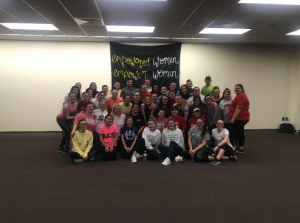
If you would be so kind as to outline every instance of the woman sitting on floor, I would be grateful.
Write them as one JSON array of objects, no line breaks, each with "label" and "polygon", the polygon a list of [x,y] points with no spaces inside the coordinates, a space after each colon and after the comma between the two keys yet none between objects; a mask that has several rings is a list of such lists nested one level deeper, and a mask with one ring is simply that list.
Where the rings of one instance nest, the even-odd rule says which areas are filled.
[{"label": "woman sitting on floor", "polygon": [[101,126],[99,130],[100,142],[102,143],[101,148],[102,153],[102,157],[104,161],[112,160],[112,161],[116,160],[117,156],[117,147],[118,133],[119,133],[118,129],[116,125],[112,124],[113,120],[113,118],[111,115],[107,115],[105,118],[105,125]]},{"label": "woman sitting on floor", "polygon": [[158,156],[158,145],[160,144],[161,140],[161,132],[157,129],[156,128],[156,123],[154,119],[150,118],[148,122],[148,127],[145,128],[142,134],[142,138],[140,139],[139,140],[134,148],[134,151],[132,155],[131,160],[132,164],[137,162],[137,157],[143,157],[144,152],[148,153],[147,154],[147,159],[152,160],[156,159]]},{"label": "woman sitting on floor", "polygon": [[136,144],[136,143],[138,136],[138,130],[137,128],[133,126],[133,120],[132,116],[127,116],[125,121],[126,125],[121,128],[120,133],[122,142],[121,155],[124,159],[131,157],[132,153],[133,153],[133,149]]},{"label": "woman sitting on floor", "polygon": [[210,138],[205,120],[204,118],[200,117],[196,122],[197,126],[191,128],[188,133],[188,145],[189,145],[188,149],[185,153],[185,157],[188,159],[193,157],[195,161],[200,162],[204,162],[210,160],[214,160],[214,156],[208,156],[208,153],[209,149],[207,145],[207,142]]},{"label": "woman sitting on floor", "polygon": [[78,123],[78,130],[76,131],[74,136],[72,140],[73,144],[73,146],[71,150],[70,157],[73,161],[75,163],[81,163],[85,161],[92,160],[94,160],[95,155],[99,154],[99,150],[92,149],[93,145],[93,135],[90,131],[86,130],[87,124],[86,120],[85,119],[81,119]]},{"label": "woman sitting on floor", "polygon": [[175,129],[175,120],[171,118],[169,118],[167,124],[167,128],[163,130],[162,137],[162,142],[158,147],[159,151],[167,158],[163,161],[162,165],[166,166],[172,163],[170,161],[175,159],[175,162],[183,162],[183,160],[182,155],[185,149],[184,142],[184,140],[182,132],[180,129]]},{"label": "woman sitting on floor", "polygon": [[219,160],[223,159],[227,159],[233,161],[237,161],[237,157],[235,155],[235,150],[231,144],[229,138],[229,132],[227,129],[223,128],[224,124],[224,121],[222,120],[218,120],[217,124],[217,128],[216,128],[212,130],[212,137],[214,138],[216,146],[215,147],[213,150],[213,152],[218,155],[216,155],[216,159],[212,162],[209,164],[214,165],[218,165],[222,162]]}]

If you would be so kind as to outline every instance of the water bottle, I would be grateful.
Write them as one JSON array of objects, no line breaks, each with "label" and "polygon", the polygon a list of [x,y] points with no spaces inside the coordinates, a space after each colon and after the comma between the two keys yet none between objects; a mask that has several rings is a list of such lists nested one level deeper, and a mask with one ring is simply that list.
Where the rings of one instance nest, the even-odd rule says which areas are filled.
[{"label": "water bottle", "polygon": [[143,156],[143,161],[147,161],[147,154],[145,150]]}]

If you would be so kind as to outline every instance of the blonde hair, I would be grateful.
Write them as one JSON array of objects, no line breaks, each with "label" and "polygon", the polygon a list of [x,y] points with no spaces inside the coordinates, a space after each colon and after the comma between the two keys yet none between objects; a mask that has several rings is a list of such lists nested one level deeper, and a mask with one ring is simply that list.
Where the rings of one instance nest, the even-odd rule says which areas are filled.
[{"label": "blonde hair", "polygon": [[146,105],[146,99],[147,97],[150,98],[151,103],[150,104],[150,109],[154,109],[155,107],[155,105],[153,101],[151,96],[150,95],[146,95],[143,101],[144,101],[145,107]]},{"label": "blonde hair", "polygon": [[122,112],[122,108],[120,104],[114,104],[111,112],[111,115],[114,119],[115,113],[115,108],[119,106],[121,109],[121,114]]},{"label": "blonde hair", "polygon": [[139,91],[138,91],[140,95],[140,100],[142,100],[142,90],[143,86],[146,86],[147,88],[146,84],[143,84],[139,89]]},{"label": "blonde hair", "polygon": [[181,99],[181,106],[183,110],[187,107],[188,107],[187,104],[183,99],[182,95],[176,95],[175,98],[178,97],[182,98]]},{"label": "blonde hair", "polygon": [[173,121],[175,125],[175,120],[172,118],[168,118],[167,123],[167,124],[166,128],[168,132],[170,130],[168,126],[169,122],[172,121]]}]

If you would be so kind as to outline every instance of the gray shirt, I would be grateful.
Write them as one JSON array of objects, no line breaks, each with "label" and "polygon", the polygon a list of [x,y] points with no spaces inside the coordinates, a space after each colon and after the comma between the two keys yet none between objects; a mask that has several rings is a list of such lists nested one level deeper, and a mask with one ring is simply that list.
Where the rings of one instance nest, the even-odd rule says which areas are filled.
[{"label": "gray shirt", "polygon": [[120,96],[121,97],[124,99],[125,96],[128,95],[130,96],[130,100],[133,100],[133,97],[134,93],[138,90],[134,88],[130,89],[129,89],[126,87],[122,89]]},{"label": "gray shirt", "polygon": [[[199,130],[197,126],[192,127],[187,134],[191,136],[191,140],[193,149],[197,148],[203,141],[204,140],[210,141],[208,140],[210,140],[210,136],[208,132],[206,132],[204,136],[201,135],[202,131]],[[207,147],[207,144],[206,145]]]}]

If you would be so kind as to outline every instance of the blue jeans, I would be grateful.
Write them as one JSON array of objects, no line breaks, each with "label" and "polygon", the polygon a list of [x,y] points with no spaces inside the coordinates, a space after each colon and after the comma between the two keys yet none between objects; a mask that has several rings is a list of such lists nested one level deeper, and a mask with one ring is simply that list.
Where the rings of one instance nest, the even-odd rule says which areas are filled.
[{"label": "blue jeans", "polygon": [[182,156],[183,152],[183,148],[176,143],[177,142],[171,141],[169,145],[169,147],[165,146],[161,144],[158,147],[159,151],[166,157],[171,158],[169,159],[174,160],[177,155]]}]

